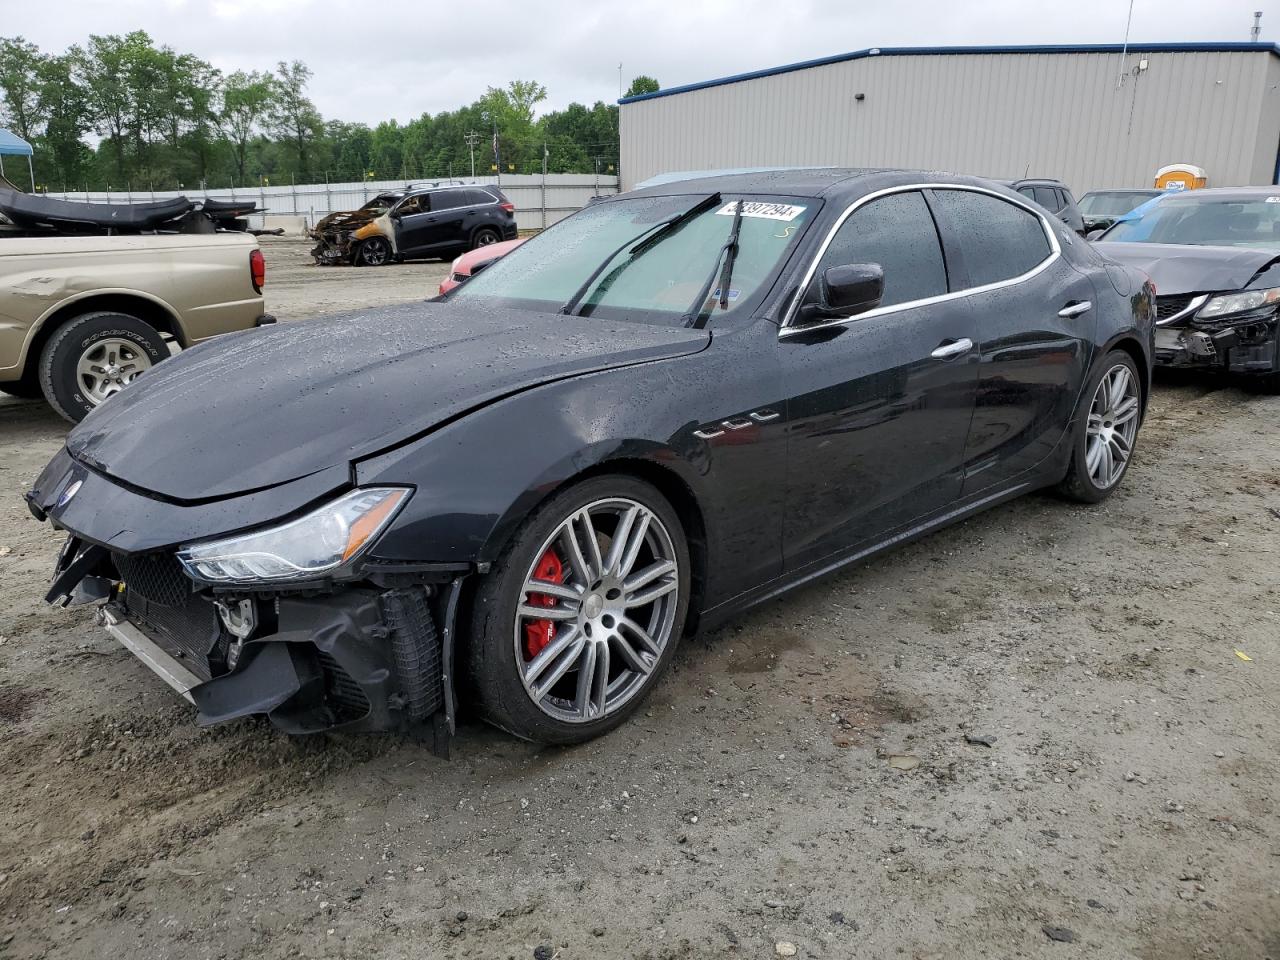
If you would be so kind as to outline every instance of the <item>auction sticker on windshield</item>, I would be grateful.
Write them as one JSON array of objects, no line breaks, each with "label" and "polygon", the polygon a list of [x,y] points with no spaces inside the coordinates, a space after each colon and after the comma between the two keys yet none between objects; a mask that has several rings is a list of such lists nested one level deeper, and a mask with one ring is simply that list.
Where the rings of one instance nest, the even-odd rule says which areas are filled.
[{"label": "auction sticker on windshield", "polygon": [[[769,219],[781,221],[792,221],[806,210],[804,206],[756,201],[748,201],[743,204],[742,217],[747,217]],[[739,201],[731,201],[717,211],[717,215],[730,216],[735,215]]]}]

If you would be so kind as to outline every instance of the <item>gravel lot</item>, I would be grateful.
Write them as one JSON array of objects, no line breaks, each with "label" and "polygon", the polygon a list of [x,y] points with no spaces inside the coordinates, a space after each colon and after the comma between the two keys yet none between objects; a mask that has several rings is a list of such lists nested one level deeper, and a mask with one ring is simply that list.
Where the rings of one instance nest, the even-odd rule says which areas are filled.
[{"label": "gravel lot", "polygon": [[[1280,660],[1280,401],[1210,382],[1160,384],[1132,469],[1119,495],[1092,510],[1033,495],[767,605],[723,630],[688,642],[645,710],[616,733],[578,749],[538,749],[478,725],[463,725],[452,762],[439,761],[413,742],[395,737],[288,739],[253,721],[201,732],[188,707],[97,629],[84,609],[48,610],[40,601],[60,538],[29,517],[19,495],[61,442],[65,425],[39,402],[0,402],[0,956],[173,958],[381,957],[576,958],[815,957],[833,958],[1136,957],[1153,960],[1280,957],[1280,836],[1277,685]],[[310,268],[301,243],[268,242],[268,308],[284,319],[430,296],[445,267],[435,263],[370,270]]]}]

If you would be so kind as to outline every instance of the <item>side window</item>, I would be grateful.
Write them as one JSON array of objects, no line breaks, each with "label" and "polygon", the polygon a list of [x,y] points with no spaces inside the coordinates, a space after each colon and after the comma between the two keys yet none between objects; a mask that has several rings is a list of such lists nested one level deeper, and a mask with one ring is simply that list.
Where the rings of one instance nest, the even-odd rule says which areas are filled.
[{"label": "side window", "polygon": [[1018,188],[1017,192],[1029,199],[1035,201],[1034,187],[1027,185]]},{"label": "side window", "polygon": [[1061,201],[1058,191],[1051,187],[1045,186],[1040,186],[1035,188],[1035,201],[1048,210],[1055,213],[1061,210],[1064,205]]},{"label": "side window", "polygon": [[452,209],[456,208],[464,204],[464,198],[461,191],[442,191],[431,195],[431,205],[432,209],[438,211]]},{"label": "side window", "polygon": [[483,190],[472,190],[467,192],[468,198],[468,203],[472,205],[491,204],[496,202],[495,198],[490,194]]},{"label": "side window", "polygon": [[1031,270],[1050,256],[1052,248],[1040,218],[1022,207],[993,195],[961,190],[936,189],[934,194],[940,215],[944,215],[956,234],[956,240],[968,272],[970,286],[980,286],[1017,277]]},{"label": "side window", "polygon": [[878,263],[883,269],[885,281],[883,307],[947,293],[947,279],[940,242],[935,225],[923,196],[916,191],[886,195],[859,208],[839,228],[819,263],[814,278],[820,278],[824,270],[832,266],[861,263]]},{"label": "side window", "polygon": [[395,212],[401,216],[406,216],[421,213],[426,211],[425,196],[415,196],[409,198],[404,201],[397,207]]}]

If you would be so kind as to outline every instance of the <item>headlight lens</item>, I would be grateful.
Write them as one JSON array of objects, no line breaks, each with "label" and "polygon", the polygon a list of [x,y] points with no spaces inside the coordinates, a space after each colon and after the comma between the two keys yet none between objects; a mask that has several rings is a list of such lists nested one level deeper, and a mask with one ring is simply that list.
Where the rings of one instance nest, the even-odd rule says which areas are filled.
[{"label": "headlight lens", "polygon": [[353,559],[382,532],[409,498],[410,490],[403,488],[364,488],[355,490],[297,519],[281,525],[237,536],[187,545],[178,551],[178,559],[192,578],[212,583],[245,583],[287,581],[311,578]]},{"label": "headlight lens", "polygon": [[1251,311],[1275,304],[1280,303],[1280,287],[1214,296],[1198,311],[1197,317],[1204,319]]}]

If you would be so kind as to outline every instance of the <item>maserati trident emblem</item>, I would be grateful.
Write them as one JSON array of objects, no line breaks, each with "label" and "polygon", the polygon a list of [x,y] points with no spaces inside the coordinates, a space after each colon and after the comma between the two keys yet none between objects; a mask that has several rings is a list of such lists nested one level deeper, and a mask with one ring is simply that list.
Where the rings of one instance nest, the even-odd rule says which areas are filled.
[{"label": "maserati trident emblem", "polygon": [[77,493],[82,485],[82,481],[78,479],[68,485],[62,492],[56,502],[56,507],[60,508],[66,505]]}]

